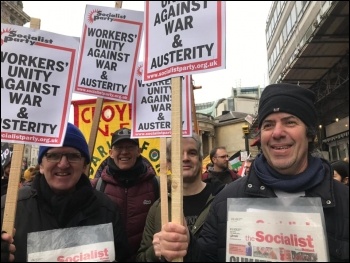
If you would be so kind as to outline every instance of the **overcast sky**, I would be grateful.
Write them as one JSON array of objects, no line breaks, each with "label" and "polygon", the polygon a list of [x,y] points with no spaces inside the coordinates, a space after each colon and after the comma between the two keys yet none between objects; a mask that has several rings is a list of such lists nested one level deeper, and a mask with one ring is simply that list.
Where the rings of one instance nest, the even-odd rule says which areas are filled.
[{"label": "overcast sky", "polygon": [[[265,29],[267,17],[271,6],[272,1],[249,1],[245,2],[241,1],[231,1],[226,3],[226,69],[206,73],[194,74],[193,77],[196,86],[202,86],[202,89],[194,91],[195,97],[195,103],[207,102],[230,96],[232,87],[264,86],[268,85],[266,44],[265,37]],[[115,1],[72,1],[68,2],[52,1],[23,1],[24,11],[31,17],[37,18],[41,19],[41,30],[72,36],[80,37],[83,24],[83,20],[86,4],[113,7],[115,6]],[[133,10],[144,11],[144,1],[123,1],[123,8]],[[91,98],[91,97],[73,93],[73,100]],[[29,23],[24,26],[29,27]]]}]

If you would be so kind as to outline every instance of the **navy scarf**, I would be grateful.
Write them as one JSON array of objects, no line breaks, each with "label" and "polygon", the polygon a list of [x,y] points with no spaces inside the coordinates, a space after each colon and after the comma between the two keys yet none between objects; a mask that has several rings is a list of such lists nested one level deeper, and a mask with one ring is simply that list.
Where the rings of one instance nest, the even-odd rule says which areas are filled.
[{"label": "navy scarf", "polygon": [[312,188],[317,185],[323,180],[325,176],[326,170],[323,165],[321,159],[310,156],[308,158],[308,165],[307,169],[303,172],[297,175],[284,175],[280,174],[270,166],[267,162],[266,158],[262,154],[257,156],[253,164],[258,178],[267,186],[271,188],[287,192],[299,192],[307,190]]},{"label": "navy scarf", "polygon": [[96,196],[93,193],[93,189],[89,180],[88,177],[82,174],[79,181],[77,182],[75,191],[70,193],[64,194],[56,194],[52,191],[45,178],[44,175],[41,174],[36,176],[32,184],[33,188],[37,189],[38,195],[40,200],[46,202],[51,209],[57,221],[59,227],[68,227],[71,219],[80,211],[86,211],[86,207],[91,207],[91,204],[96,200]]}]

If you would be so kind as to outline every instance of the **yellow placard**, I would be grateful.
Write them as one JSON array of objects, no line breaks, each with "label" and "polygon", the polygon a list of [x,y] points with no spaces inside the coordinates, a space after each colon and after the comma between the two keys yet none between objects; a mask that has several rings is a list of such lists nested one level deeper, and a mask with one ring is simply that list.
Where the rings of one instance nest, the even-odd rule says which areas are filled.
[{"label": "yellow placard", "polygon": [[207,166],[206,168],[207,164],[211,162],[210,157],[209,155],[205,157],[202,162],[202,173],[206,172],[207,168]]}]

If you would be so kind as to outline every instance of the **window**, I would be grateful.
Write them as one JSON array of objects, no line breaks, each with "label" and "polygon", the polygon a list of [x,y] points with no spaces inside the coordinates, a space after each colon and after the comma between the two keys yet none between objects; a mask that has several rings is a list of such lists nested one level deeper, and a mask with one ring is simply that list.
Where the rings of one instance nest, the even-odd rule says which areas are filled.
[{"label": "window", "polygon": [[284,41],[287,41],[287,33],[286,26],[287,28],[286,23],[283,28],[282,33]]},{"label": "window", "polygon": [[345,142],[340,142],[339,145],[339,152],[340,158],[338,158],[342,160],[347,157],[348,157],[347,154],[348,150],[347,146],[348,146],[346,142],[344,141]]},{"label": "window", "polygon": [[333,146],[331,148],[331,161],[340,159],[338,157],[338,149],[337,145]]},{"label": "window", "polygon": [[296,11],[296,6],[294,5],[291,12],[290,17],[291,15],[291,26],[293,29],[294,24],[295,26],[296,20],[296,16],[297,18]]},{"label": "window", "polygon": [[289,39],[289,35],[292,27],[291,20],[291,15],[289,15],[287,20],[286,23],[286,33]]},{"label": "window", "polygon": [[302,1],[296,1],[295,5],[296,9],[297,17],[299,17],[300,12],[301,14],[302,8]]},{"label": "window", "polygon": [[280,49],[282,49],[284,45],[284,43],[283,34],[281,33],[279,40]]}]

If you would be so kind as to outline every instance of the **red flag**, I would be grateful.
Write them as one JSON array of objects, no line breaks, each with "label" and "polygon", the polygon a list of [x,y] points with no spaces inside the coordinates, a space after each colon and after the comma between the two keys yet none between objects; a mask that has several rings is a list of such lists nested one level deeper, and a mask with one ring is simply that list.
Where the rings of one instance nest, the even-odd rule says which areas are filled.
[{"label": "red flag", "polygon": [[243,177],[244,176],[244,172],[245,168],[244,170],[244,165],[245,164],[241,165],[238,171],[238,175],[242,176]]}]

